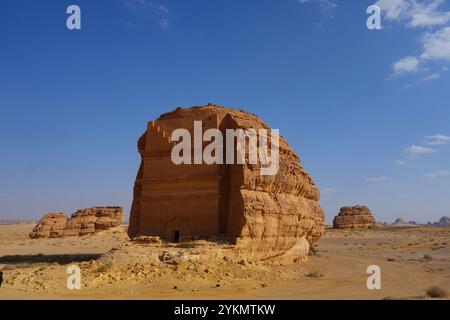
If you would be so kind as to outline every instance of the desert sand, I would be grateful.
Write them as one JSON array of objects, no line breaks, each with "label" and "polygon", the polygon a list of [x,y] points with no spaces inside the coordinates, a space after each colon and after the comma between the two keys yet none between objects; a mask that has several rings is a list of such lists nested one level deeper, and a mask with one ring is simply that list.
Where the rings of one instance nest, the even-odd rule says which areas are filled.
[{"label": "desert sand", "polygon": [[[125,228],[116,228],[87,236],[49,239],[29,239],[28,235],[35,225],[1,225],[0,230],[0,267],[4,274],[4,282],[0,290],[0,299],[426,299],[426,289],[436,285],[450,292],[450,228],[426,227],[382,227],[374,229],[348,230],[327,229],[324,236],[314,245],[307,262],[295,262],[277,259],[262,262],[236,261],[227,257],[227,245],[199,241],[194,244],[169,244],[162,247],[130,243]],[[67,267],[74,264],[80,266],[82,287],[79,291],[66,289]],[[381,290],[369,290],[366,286],[367,275],[366,270],[369,265],[378,265],[381,269]]]}]

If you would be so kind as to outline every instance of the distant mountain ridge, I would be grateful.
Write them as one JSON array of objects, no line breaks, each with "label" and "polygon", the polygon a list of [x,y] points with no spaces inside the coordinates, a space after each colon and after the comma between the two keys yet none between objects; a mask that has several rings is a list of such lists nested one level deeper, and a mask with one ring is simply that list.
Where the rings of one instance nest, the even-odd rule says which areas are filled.
[{"label": "distant mountain ridge", "polygon": [[437,222],[433,222],[435,223],[428,222],[427,226],[428,225],[438,226],[442,226],[446,227],[450,226],[450,217],[446,216],[444,216]]},{"label": "distant mountain ridge", "polygon": [[0,219],[0,225],[8,225],[25,224],[35,224],[38,222],[34,220],[16,219]]},{"label": "distant mountain ridge", "polygon": [[[415,221],[408,221],[408,222],[402,218],[397,218],[394,223],[390,224],[393,226],[405,226],[409,225],[414,226],[412,225],[419,226],[431,226],[446,227],[450,227],[450,217],[446,216],[443,217],[438,220],[440,221],[434,222],[429,222],[425,224],[418,223]],[[389,223],[383,223],[386,225]]]}]

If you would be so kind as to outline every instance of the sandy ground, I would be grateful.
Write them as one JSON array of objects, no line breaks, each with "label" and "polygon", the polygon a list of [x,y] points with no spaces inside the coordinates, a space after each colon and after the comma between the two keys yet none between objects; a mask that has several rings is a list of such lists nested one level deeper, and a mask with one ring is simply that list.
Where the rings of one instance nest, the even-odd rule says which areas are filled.
[{"label": "sandy ground", "polygon": [[[0,299],[385,299],[424,299],[428,288],[438,286],[450,292],[450,228],[418,227],[396,227],[367,230],[336,230],[328,229],[324,237],[314,245],[315,254],[303,263],[291,263],[276,261],[259,262],[235,261],[227,257],[227,246],[202,243],[192,247],[171,245],[163,248],[146,245],[131,244],[123,231],[105,231],[95,235],[74,238],[30,240],[28,234],[34,226],[28,225],[0,226],[0,267],[4,273],[4,282],[0,292]],[[369,290],[365,283],[369,276],[366,272],[368,265],[378,265],[381,269],[381,290]],[[67,267],[74,264],[81,268],[81,290],[67,290]]]}]

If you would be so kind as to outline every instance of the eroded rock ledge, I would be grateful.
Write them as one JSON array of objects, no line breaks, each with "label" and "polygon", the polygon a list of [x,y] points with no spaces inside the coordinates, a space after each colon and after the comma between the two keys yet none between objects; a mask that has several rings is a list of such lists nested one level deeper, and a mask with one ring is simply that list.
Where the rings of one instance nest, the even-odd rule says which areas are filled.
[{"label": "eroded rock ledge", "polygon": [[368,207],[359,205],[355,206],[349,206],[341,208],[339,214],[334,218],[333,223],[333,228],[337,229],[350,228],[371,228],[377,226],[378,224]]},{"label": "eroded rock ledge", "polygon": [[119,226],[123,223],[124,215],[122,207],[95,207],[86,209],[79,210],[73,214],[69,219],[66,214],[61,212],[57,213],[48,213],[40,220],[29,236],[33,239],[42,238],[58,238],[72,236],[80,236],[94,233],[101,230],[107,230],[111,228]]}]

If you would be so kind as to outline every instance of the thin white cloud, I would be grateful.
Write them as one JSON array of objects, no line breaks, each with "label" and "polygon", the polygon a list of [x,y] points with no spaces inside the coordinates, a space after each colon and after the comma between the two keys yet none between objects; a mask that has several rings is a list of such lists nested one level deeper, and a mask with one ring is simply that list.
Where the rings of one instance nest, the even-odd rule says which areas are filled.
[{"label": "thin white cloud", "polygon": [[[447,66],[443,66],[440,71],[435,72],[424,78],[425,82],[427,79],[428,78],[432,78],[428,80],[435,80],[441,78],[442,75],[448,71],[448,67]],[[434,77],[436,78],[433,78]]]},{"label": "thin white cloud", "polygon": [[409,1],[405,0],[380,0],[375,3],[375,4],[379,6],[385,15],[387,19],[393,21],[399,20],[403,20],[406,18],[404,14],[410,10],[411,3]]},{"label": "thin white cloud", "polygon": [[406,73],[413,72],[418,70],[419,62],[419,60],[415,57],[410,56],[402,59],[394,63],[393,63],[392,67],[395,75],[400,75]]},{"label": "thin white cloud", "polygon": [[326,14],[327,15],[332,18],[333,17],[334,17],[335,10],[337,9],[337,4],[333,1],[335,0],[298,0],[300,4],[315,3],[319,5],[321,9],[322,13]]},{"label": "thin white cloud", "polygon": [[407,157],[403,160],[394,160],[394,163],[398,165],[403,165],[413,158],[420,155],[430,154],[438,152],[438,150],[434,148],[437,146],[444,145],[450,142],[450,136],[442,134],[433,135],[427,136],[423,139],[422,144],[424,145],[415,145],[415,144],[404,149],[403,152]]},{"label": "thin white cloud", "polygon": [[430,81],[439,80],[437,79],[441,78],[441,74],[439,72],[435,72],[433,73],[432,73],[426,76],[421,80],[426,81]]},{"label": "thin white cloud", "polygon": [[407,147],[404,151],[404,153],[409,156],[414,156],[426,154],[429,154],[437,152],[438,151],[432,148],[421,146],[415,145],[411,145],[413,146]]},{"label": "thin white cloud", "polygon": [[380,176],[382,177],[373,177],[367,178],[367,182],[375,183],[380,182],[388,181],[390,179],[384,176]]},{"label": "thin white cloud", "polygon": [[336,192],[335,188],[327,187],[325,187],[321,189],[323,195],[332,194],[334,194]]},{"label": "thin white cloud", "polygon": [[450,176],[450,171],[444,170],[440,170],[442,171],[436,171],[424,174],[424,177],[432,179],[444,176]]},{"label": "thin white cloud", "polygon": [[432,0],[419,2],[415,0],[378,0],[376,3],[381,9],[387,20],[397,22],[403,23],[408,27],[412,28],[440,26],[444,25],[450,21],[450,12],[441,10],[441,6],[446,1],[442,0]]},{"label": "thin white cloud", "polygon": [[152,1],[146,0],[125,0],[125,4],[129,9],[135,13],[144,12],[150,12],[158,14],[169,14],[170,12],[168,8],[161,4],[158,4]]},{"label": "thin white cloud", "polygon": [[416,27],[423,27],[438,26],[446,24],[450,19],[450,12],[441,11],[440,8],[444,1],[445,0],[435,0],[428,3],[420,3],[412,0],[413,5],[410,14],[411,18],[408,24],[408,26],[415,28]]},{"label": "thin white cloud", "polygon": [[437,145],[443,145],[449,143],[450,143],[450,136],[448,136],[441,134],[436,134],[438,135],[434,135],[425,137],[425,143],[428,145],[436,146]]},{"label": "thin white cloud", "polygon": [[[169,21],[168,17],[170,13],[169,9],[161,3],[157,3],[149,0],[124,0],[125,5],[132,14],[137,15],[141,15],[150,19],[158,23],[159,27],[162,29],[166,29],[169,25]],[[136,26],[134,23],[132,25]]]},{"label": "thin white cloud", "polygon": [[161,18],[159,22],[160,27],[163,29],[165,29],[169,27],[169,20],[164,18]]},{"label": "thin white cloud", "polygon": [[[376,3],[381,9],[386,20],[403,24],[406,28],[426,28],[427,30],[421,39],[422,47],[422,53],[416,57],[408,56],[399,60],[392,65],[394,75],[410,73],[422,69],[427,69],[426,66],[441,63],[450,63],[450,25],[450,12],[442,9],[445,0],[428,0],[424,1],[410,0],[378,0]],[[441,77],[442,72],[433,72],[421,80],[425,81],[436,80]]]},{"label": "thin white cloud", "polygon": [[450,61],[450,27],[446,27],[444,28],[432,33],[427,33],[423,38],[423,52],[420,57],[425,60]]}]

